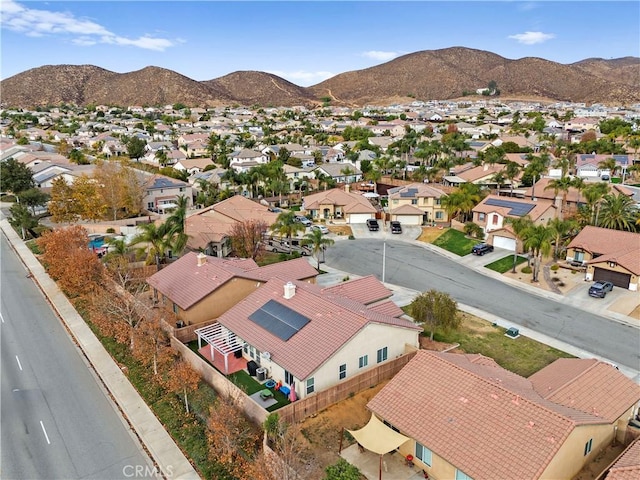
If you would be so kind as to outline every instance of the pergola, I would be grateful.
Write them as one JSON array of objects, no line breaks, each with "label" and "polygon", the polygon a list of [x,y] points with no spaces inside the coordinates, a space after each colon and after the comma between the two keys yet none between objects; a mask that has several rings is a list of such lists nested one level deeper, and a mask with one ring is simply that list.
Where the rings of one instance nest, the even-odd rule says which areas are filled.
[{"label": "pergola", "polygon": [[215,358],[215,351],[224,356],[225,374],[228,374],[228,355],[234,353],[243,349],[245,342],[240,339],[235,333],[229,330],[218,322],[214,324],[194,330],[198,337],[198,348],[202,348],[202,339],[210,346],[211,359]]}]

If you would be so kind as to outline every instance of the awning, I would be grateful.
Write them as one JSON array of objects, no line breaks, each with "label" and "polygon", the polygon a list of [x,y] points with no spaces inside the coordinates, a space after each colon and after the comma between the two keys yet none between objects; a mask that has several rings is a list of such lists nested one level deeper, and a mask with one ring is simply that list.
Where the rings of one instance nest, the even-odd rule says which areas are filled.
[{"label": "awning", "polygon": [[373,414],[372,414],[368,424],[362,428],[354,431],[348,430],[350,434],[354,437],[359,444],[367,450],[381,455],[393,451],[410,439],[388,427]]}]

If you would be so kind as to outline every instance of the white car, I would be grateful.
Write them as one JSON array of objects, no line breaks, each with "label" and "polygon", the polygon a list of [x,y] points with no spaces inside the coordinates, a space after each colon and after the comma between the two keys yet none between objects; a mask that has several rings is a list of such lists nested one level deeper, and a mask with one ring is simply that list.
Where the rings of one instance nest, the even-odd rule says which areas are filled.
[{"label": "white car", "polygon": [[309,228],[311,228],[311,230],[320,230],[322,234],[327,234],[329,233],[329,229],[324,225],[313,225]]}]

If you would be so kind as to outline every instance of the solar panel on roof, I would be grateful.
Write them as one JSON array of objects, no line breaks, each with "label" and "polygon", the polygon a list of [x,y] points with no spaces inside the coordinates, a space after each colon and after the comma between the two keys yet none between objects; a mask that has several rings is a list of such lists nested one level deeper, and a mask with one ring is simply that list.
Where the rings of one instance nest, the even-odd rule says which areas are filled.
[{"label": "solar panel on roof", "polygon": [[249,319],[264,329],[285,341],[289,339],[304,327],[310,320],[292,309],[273,300],[269,300],[268,302],[249,316]]},{"label": "solar panel on roof", "polygon": [[526,215],[536,206],[532,204],[520,203],[501,199],[491,198],[484,203],[491,206],[496,206],[511,209],[508,213],[510,215],[517,216],[521,217]]}]

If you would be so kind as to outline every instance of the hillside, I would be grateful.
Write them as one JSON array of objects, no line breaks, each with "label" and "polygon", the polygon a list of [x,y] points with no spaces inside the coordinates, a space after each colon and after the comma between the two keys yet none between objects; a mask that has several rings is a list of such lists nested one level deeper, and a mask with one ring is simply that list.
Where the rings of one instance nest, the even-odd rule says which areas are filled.
[{"label": "hillside", "polygon": [[191,106],[211,106],[236,104],[267,106],[319,105],[325,97],[331,98],[334,105],[361,106],[367,104],[382,105],[413,100],[439,100],[459,98],[466,92],[472,92],[495,81],[503,97],[624,105],[640,102],[640,58],[630,57],[609,60],[593,58],[566,65],[538,58],[507,59],[491,52],[459,47],[411,53],[374,67],[342,73],[311,87],[301,87],[272,74],[254,71],[239,71],[211,80],[199,82],[170,70],[151,66],[134,72],[118,73],[89,65],[63,65],[38,67],[13,76],[0,82],[0,100],[4,106],[27,107],[62,104],[157,105],[180,103]]}]

